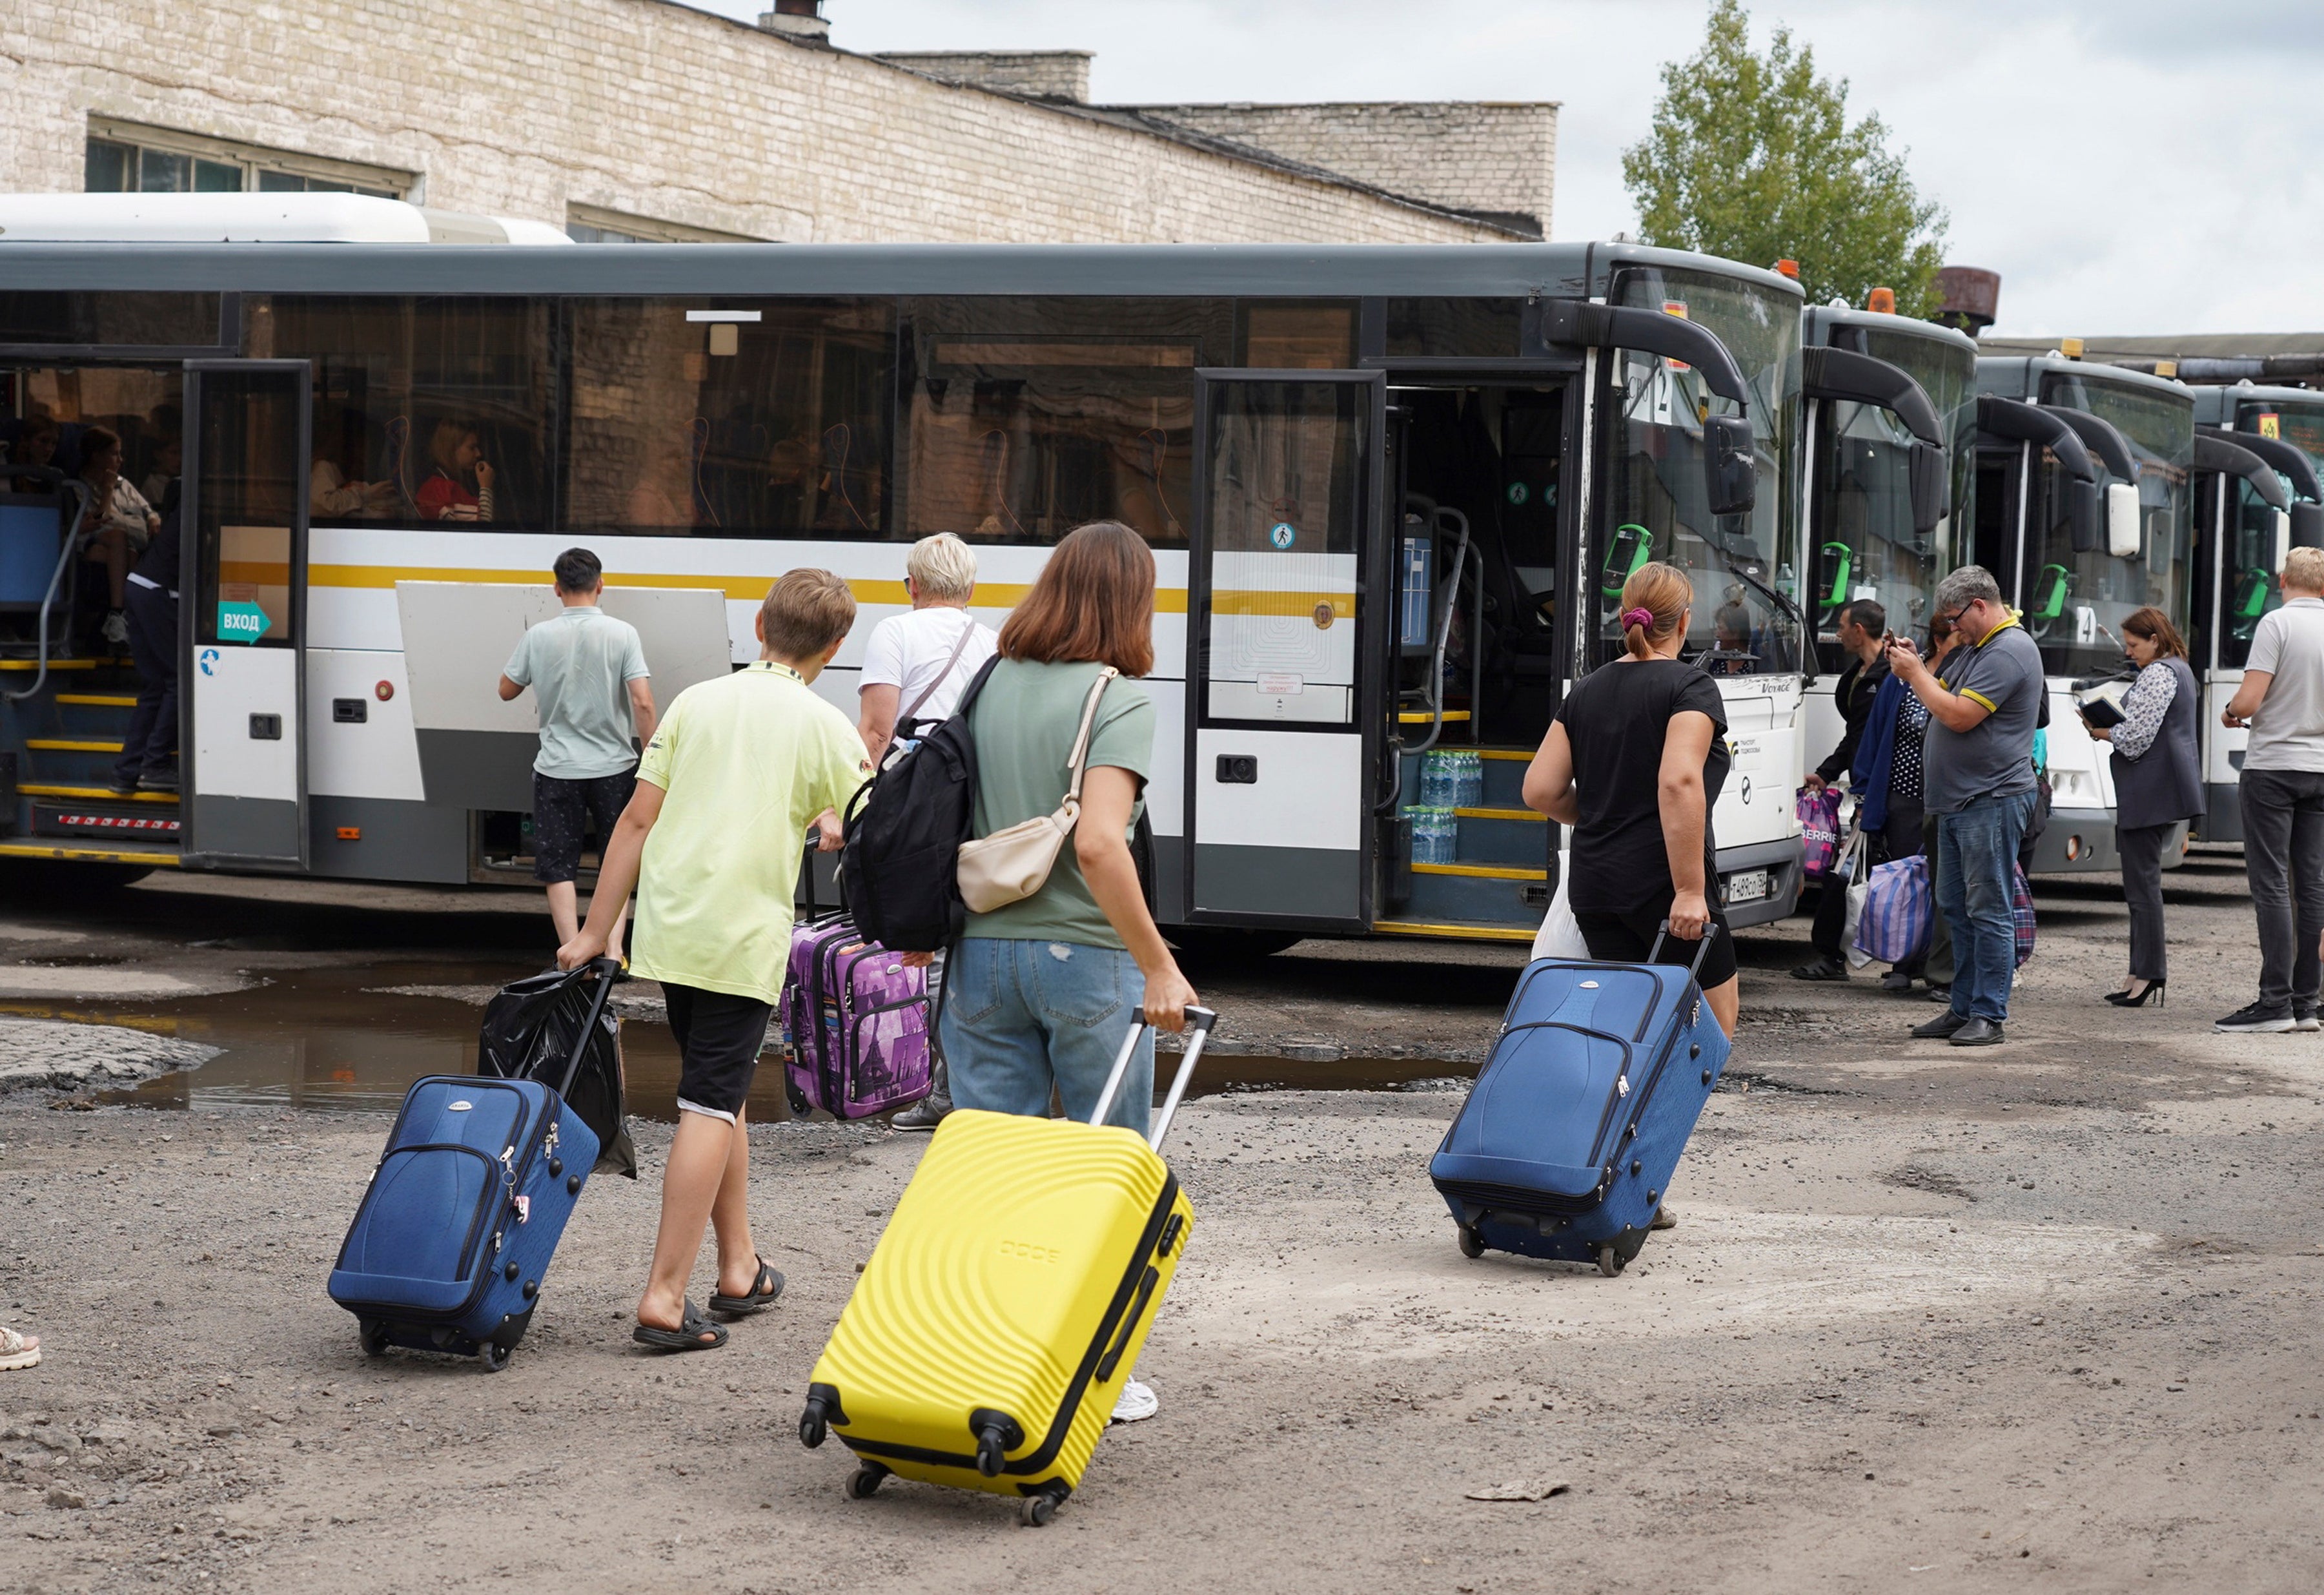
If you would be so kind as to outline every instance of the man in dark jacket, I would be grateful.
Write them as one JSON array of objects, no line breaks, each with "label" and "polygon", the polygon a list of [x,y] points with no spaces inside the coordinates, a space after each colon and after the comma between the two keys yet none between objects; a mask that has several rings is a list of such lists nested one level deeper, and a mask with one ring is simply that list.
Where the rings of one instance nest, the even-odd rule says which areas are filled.
[{"label": "man in dark jacket", "polygon": [[171,478],[161,500],[161,527],[126,578],[124,607],[129,644],[139,678],[137,699],[109,786],[114,794],[179,791],[178,581],[180,542],[180,480]]},{"label": "man in dark jacket", "polygon": [[[1856,599],[1842,607],[1836,630],[1837,643],[1851,660],[1836,684],[1833,700],[1843,719],[1843,734],[1830,756],[1804,778],[1809,790],[1820,790],[1842,779],[1855,761],[1858,746],[1879,688],[1889,673],[1883,648],[1886,616],[1883,606],[1871,599]],[[1849,977],[1841,949],[1846,911],[1846,884],[1835,876],[1828,876],[1821,889],[1812,933],[1816,958],[1791,971],[1794,978],[1807,980],[1844,980]]]}]

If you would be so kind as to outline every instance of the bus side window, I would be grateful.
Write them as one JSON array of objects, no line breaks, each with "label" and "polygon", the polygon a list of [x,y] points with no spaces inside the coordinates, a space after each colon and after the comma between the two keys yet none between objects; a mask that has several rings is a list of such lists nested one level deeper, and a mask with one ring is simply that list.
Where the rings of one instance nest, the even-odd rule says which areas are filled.
[{"label": "bus side window", "polygon": [[894,390],[892,301],[685,301],[580,300],[571,307],[572,410],[566,468],[567,522],[570,528],[657,534],[881,537],[888,528],[889,413]]},{"label": "bus side window", "polygon": [[252,353],[311,359],[316,376],[309,517],[321,524],[396,523],[456,528],[551,531],[550,419],[558,411],[549,301],[482,296],[357,297],[277,297],[250,307]]}]

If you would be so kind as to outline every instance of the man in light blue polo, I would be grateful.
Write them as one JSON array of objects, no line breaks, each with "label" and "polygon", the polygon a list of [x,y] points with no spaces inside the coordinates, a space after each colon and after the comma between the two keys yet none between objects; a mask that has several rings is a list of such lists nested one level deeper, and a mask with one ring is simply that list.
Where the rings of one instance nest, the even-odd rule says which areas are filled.
[{"label": "man in light blue polo", "polygon": [[[546,886],[554,927],[560,947],[580,930],[576,880],[586,835],[593,826],[603,845],[631,798],[641,741],[652,737],[657,716],[640,636],[632,626],[601,612],[602,566],[593,552],[576,547],[559,555],[554,564],[556,590],[563,607],[558,615],[525,631],[497,686],[502,700],[512,700],[531,686],[539,709],[540,748],[533,768],[535,878]],[[617,921],[610,938],[610,955],[621,957],[622,926]]]},{"label": "man in light blue polo", "polygon": [[1940,583],[1932,604],[1935,621],[1950,624],[1964,643],[1945,663],[1943,680],[1932,673],[1909,638],[1896,640],[1887,650],[1891,670],[1930,711],[1923,756],[1923,805],[1938,823],[1933,895],[1951,934],[1958,966],[1948,1012],[1912,1031],[1917,1039],[1945,1039],[1958,1046],[1992,1045],[2003,1041],[2015,968],[2014,883],[2018,848],[2037,801],[2033,745],[2045,684],[2040,650],[2004,604],[1991,572],[1972,564],[1953,571]]}]

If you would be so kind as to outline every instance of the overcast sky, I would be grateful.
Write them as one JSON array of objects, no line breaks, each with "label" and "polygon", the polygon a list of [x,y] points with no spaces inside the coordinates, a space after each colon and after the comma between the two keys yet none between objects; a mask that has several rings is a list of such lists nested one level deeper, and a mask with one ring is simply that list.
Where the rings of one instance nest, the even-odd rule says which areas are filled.
[{"label": "overcast sky", "polygon": [[[1849,79],[1851,113],[1877,110],[1889,125],[1918,185],[1950,210],[1946,259],[2002,273],[1999,332],[2061,334],[2310,330],[2324,327],[2324,144],[2307,119],[2324,88],[2324,6],[2314,0],[2246,0],[2232,8],[2168,0],[1763,0],[1750,6],[1757,44],[1781,22],[1813,48],[1821,71]],[[1093,97],[1103,102],[1226,99],[1545,99],[1562,102],[1554,236],[1579,240],[1637,227],[1620,181],[1619,152],[1646,131],[1663,62],[1692,54],[1701,41],[1705,0],[825,0],[835,44],[850,50],[1072,48],[1093,50]],[[709,8],[744,17],[771,7],[756,0],[709,0]]]}]

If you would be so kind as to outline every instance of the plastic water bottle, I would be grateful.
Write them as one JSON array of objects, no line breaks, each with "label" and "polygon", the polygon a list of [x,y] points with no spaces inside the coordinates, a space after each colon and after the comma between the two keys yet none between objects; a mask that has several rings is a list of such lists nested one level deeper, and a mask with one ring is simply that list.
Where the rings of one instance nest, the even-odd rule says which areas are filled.
[{"label": "plastic water bottle", "polygon": [[1475,751],[1468,751],[1458,755],[1455,807],[1474,808],[1482,806],[1484,794],[1484,775],[1481,754]]},{"label": "plastic water bottle", "polygon": [[1453,802],[1457,781],[1453,769],[1452,753],[1444,750],[1434,750],[1423,755],[1418,805],[1423,811],[1451,807]]}]

